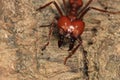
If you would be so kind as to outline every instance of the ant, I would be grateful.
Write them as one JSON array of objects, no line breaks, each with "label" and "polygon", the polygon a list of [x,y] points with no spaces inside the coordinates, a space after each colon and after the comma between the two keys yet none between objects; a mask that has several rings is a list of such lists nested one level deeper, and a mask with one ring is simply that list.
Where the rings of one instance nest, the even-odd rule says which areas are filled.
[{"label": "ant", "polygon": [[[69,55],[65,58],[64,63],[65,65],[68,59],[69,58],[73,55],[80,46],[82,46],[82,41],[81,36],[84,30],[85,24],[83,20],[84,15],[89,11],[92,10],[100,11],[101,12],[113,14],[117,14],[120,13],[120,11],[118,12],[113,12],[101,9],[95,7],[91,7],[89,6],[92,2],[94,0],[90,0],[86,3],[87,4],[83,6],[83,1],[81,0],[69,0],[69,6],[68,8],[67,4],[65,0],[61,0],[63,1],[63,4],[65,11],[66,14],[64,15],[61,10],[57,3],[54,1],[52,1],[48,3],[41,7],[40,7],[35,11],[41,11],[41,9],[43,9],[48,6],[52,4],[54,4],[54,5],[59,13],[61,15],[57,18],[54,19],[57,21],[53,21],[50,25],[51,26],[50,29],[48,37],[48,41],[42,48],[43,51],[49,44],[50,38],[53,31],[53,28],[56,24],[59,31],[58,34],[59,32],[58,38],[59,36],[58,45],[59,49],[63,44],[64,43],[64,39],[67,38],[69,39],[69,47],[68,52],[69,50]],[[79,44],[74,47],[74,44],[76,40],[77,40]],[[87,51],[84,50],[83,48],[83,53]],[[86,57],[86,52],[85,54]]]}]

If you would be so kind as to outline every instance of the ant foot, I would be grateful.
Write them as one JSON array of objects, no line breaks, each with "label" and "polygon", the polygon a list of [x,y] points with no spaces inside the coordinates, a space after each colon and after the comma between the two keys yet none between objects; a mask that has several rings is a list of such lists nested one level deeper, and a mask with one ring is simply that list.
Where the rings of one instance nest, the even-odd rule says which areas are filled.
[{"label": "ant foot", "polygon": [[37,9],[36,10],[36,11],[40,11],[40,13],[42,8],[41,7]]},{"label": "ant foot", "polygon": [[41,49],[42,51],[46,49],[46,46],[43,46]]}]

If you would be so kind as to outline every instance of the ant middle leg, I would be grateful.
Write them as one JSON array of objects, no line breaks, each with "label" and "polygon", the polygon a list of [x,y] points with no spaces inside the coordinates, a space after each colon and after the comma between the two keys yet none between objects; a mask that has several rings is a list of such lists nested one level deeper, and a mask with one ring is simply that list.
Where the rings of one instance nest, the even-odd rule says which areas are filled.
[{"label": "ant middle leg", "polygon": [[62,10],[61,12],[59,5],[58,7],[58,4],[54,1],[52,1],[48,3],[43,6],[38,8],[38,9],[35,10],[37,11],[41,11],[39,10],[43,9],[51,4],[54,4],[60,15],[63,16]]},{"label": "ant middle leg", "polygon": [[120,14],[120,11],[114,12],[101,9],[94,7],[88,7],[87,9],[80,13],[82,14],[79,16],[79,19],[82,19],[87,12],[93,9],[94,10],[101,12],[112,14]]},{"label": "ant middle leg", "polygon": [[82,8],[78,14],[81,14],[85,9],[86,11],[86,8],[90,5],[93,0],[89,0],[86,5]]},{"label": "ant middle leg", "polygon": [[67,6],[68,7],[65,0],[62,0],[63,2],[65,14],[67,15],[68,10]]}]

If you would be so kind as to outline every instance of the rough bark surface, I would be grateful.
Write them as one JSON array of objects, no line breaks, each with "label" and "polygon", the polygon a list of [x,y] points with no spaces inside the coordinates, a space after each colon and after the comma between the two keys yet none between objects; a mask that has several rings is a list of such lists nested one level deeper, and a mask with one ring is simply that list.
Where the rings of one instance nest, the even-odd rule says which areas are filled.
[{"label": "rough bark surface", "polygon": [[[36,9],[40,6],[52,0],[1,0],[0,3],[0,80],[83,80],[84,76],[82,72],[83,70],[83,60],[82,56],[81,49],[77,50],[76,54],[69,59],[66,65],[63,64],[64,59],[68,54],[67,50],[68,48],[69,47],[65,46],[61,49],[60,50],[57,46],[57,38],[55,34],[51,37],[50,43],[48,47],[47,47],[45,51],[41,51],[41,48],[47,40],[47,38],[49,31],[49,26],[47,27],[40,27],[38,26],[43,25],[50,24],[54,18],[54,17],[57,13],[57,12],[53,6],[48,7],[41,11],[42,12],[37,12]],[[89,74],[90,80],[120,80],[120,14],[114,14],[116,15],[103,13],[96,11],[92,10],[86,14],[84,18],[84,22],[86,23],[85,31],[82,35],[83,43],[83,45],[85,49],[88,53],[87,57],[88,59]],[[94,0],[92,4],[89,6],[94,6],[102,9],[106,9],[110,11],[120,11],[120,0]],[[61,0],[55,0],[62,5]],[[88,0],[83,0],[85,5]],[[96,31],[93,29],[96,28]]]}]

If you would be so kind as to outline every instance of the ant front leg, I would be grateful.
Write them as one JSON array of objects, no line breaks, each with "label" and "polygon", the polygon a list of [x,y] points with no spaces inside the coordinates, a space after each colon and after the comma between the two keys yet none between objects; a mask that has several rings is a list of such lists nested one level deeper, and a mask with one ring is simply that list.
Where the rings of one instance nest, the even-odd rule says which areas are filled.
[{"label": "ant front leg", "polygon": [[79,39],[79,43],[69,54],[65,59],[64,62],[65,65],[68,59],[69,58],[73,55],[80,46],[82,44],[82,40],[80,36]]},{"label": "ant front leg", "polygon": [[52,1],[48,3],[43,6],[38,8],[38,9],[35,10],[37,11],[41,11],[39,10],[43,9],[51,4],[54,4],[58,11],[61,16],[63,16],[63,14],[58,5],[55,1]]},{"label": "ant front leg", "polygon": [[[48,36],[48,40],[46,44],[45,42],[45,44],[41,49],[42,51],[46,49],[46,48],[49,44],[50,39],[52,34],[54,25],[55,24],[54,21],[51,25]],[[43,27],[43,26],[42,25],[42,27]]]}]

